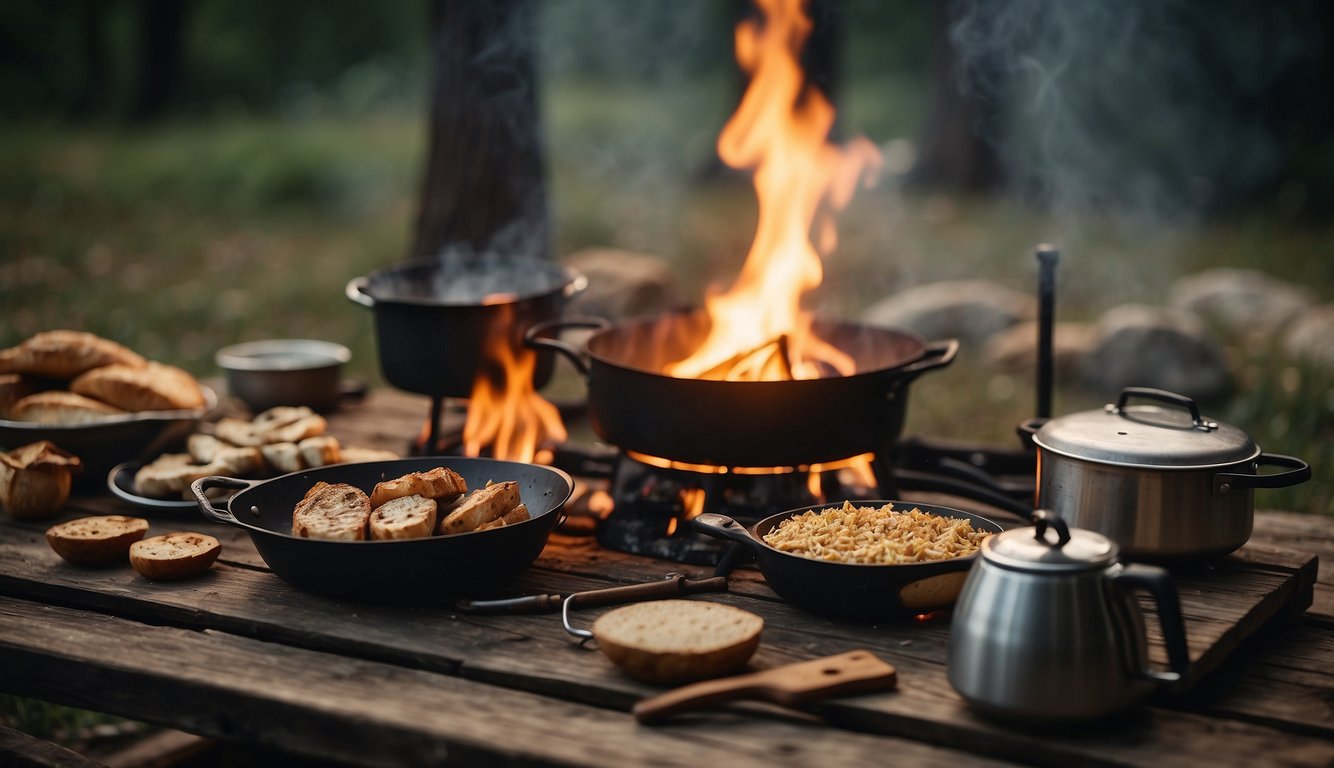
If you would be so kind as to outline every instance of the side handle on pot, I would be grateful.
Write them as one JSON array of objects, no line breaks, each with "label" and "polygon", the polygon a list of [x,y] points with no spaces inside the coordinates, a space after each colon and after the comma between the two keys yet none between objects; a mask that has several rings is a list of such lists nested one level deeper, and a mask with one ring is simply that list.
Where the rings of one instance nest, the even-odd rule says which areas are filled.
[{"label": "side handle on pot", "polygon": [[233,525],[240,525],[238,521],[229,509],[221,509],[215,508],[206,493],[209,489],[222,488],[241,490],[250,488],[258,482],[220,476],[208,476],[197,480],[191,483],[190,489],[200,511],[207,518],[215,522]]},{"label": "side handle on pot", "polygon": [[555,351],[568,359],[585,378],[589,375],[590,367],[584,352],[577,349],[572,345],[547,334],[570,328],[582,328],[596,330],[604,330],[610,326],[609,322],[601,318],[589,317],[578,317],[574,318],[546,320],[535,324],[528,328],[524,335],[524,344],[531,349],[545,349]]},{"label": "side handle on pot", "polygon": [[953,362],[961,346],[957,339],[949,339],[941,342],[936,342],[926,345],[924,353],[922,357],[901,369],[901,373],[909,380],[925,372],[933,369],[947,367]]},{"label": "side handle on pot", "polygon": [[345,295],[351,301],[366,307],[374,307],[374,299],[364,291],[365,287],[368,283],[368,278],[365,276],[359,276],[348,281],[345,288]]},{"label": "side handle on pot", "polygon": [[1141,588],[1153,594],[1168,657],[1170,672],[1151,670],[1146,664],[1138,673],[1148,679],[1171,683],[1179,682],[1186,672],[1189,665],[1189,656],[1178,593],[1168,571],[1157,567],[1133,563],[1125,565],[1112,579],[1115,585],[1128,589]]},{"label": "side handle on pot", "polygon": [[1289,471],[1267,474],[1254,474],[1220,473],[1215,475],[1213,483],[1214,493],[1219,496],[1227,494],[1234,490],[1256,488],[1279,488],[1297,485],[1310,479],[1312,475],[1311,467],[1307,462],[1296,457],[1278,454],[1262,454],[1255,460],[1258,466],[1270,465],[1290,468]]}]

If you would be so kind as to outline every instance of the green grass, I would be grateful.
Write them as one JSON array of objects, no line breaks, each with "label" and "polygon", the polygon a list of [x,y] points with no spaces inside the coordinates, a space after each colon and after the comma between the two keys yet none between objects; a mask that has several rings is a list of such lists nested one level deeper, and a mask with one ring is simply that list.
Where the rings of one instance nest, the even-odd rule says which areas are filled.
[{"label": "green grass", "polygon": [[[404,113],[351,118],[185,120],[134,133],[107,127],[73,128],[39,123],[0,126],[0,346],[52,327],[81,327],[124,341],[151,357],[179,364],[201,375],[215,375],[214,350],[252,337],[307,336],[341,341],[353,349],[351,374],[379,383],[370,314],[342,297],[346,280],[405,257],[410,245],[425,140],[419,115]],[[1014,200],[910,194],[892,177],[858,196],[840,219],[840,247],[826,262],[826,282],[811,301],[824,314],[852,318],[874,301],[915,284],[978,276],[1031,292],[1036,242],[1055,241],[1065,250],[1059,273],[1059,319],[1091,320],[1118,302],[1162,302],[1173,278],[1209,266],[1254,266],[1312,289],[1323,302],[1334,294],[1334,261],[1327,256],[1332,227],[1301,227],[1268,210],[1203,225],[1054,218]],[[746,178],[718,168],[711,155],[731,83],[708,79],[657,93],[614,83],[556,83],[544,103],[556,249],[561,256],[588,246],[612,246],[658,254],[674,264],[687,296],[734,275],[754,233],[755,204]],[[1334,514],[1334,403],[1330,374],[1300,369],[1264,350],[1234,350],[1242,391],[1210,414],[1246,429],[1265,450],[1302,456],[1316,466],[1317,480],[1296,489],[1261,492],[1256,504]],[[1013,425],[1033,412],[1030,378],[988,371],[968,348],[955,365],[914,384],[908,431],[1013,445]],[[878,112],[873,93],[852,89],[850,123],[883,127],[877,142],[912,137],[911,89],[901,84],[901,94]],[[1064,381],[1057,391],[1056,413],[1096,406],[1099,400]]]}]

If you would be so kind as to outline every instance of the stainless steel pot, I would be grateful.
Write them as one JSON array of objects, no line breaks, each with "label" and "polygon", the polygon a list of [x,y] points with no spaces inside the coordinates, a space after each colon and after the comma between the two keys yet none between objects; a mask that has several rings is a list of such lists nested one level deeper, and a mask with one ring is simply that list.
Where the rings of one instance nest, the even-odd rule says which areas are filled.
[{"label": "stainless steel pot", "polygon": [[[1276,488],[1300,484],[1311,477],[1310,465],[1295,457],[1264,453],[1241,429],[1203,418],[1196,403],[1188,397],[1158,389],[1126,388],[1115,403],[1099,411],[1086,411],[1027,426],[1038,448],[1037,507],[1053,510],[1072,526],[1102,533],[1117,544],[1125,556],[1133,559],[1172,561],[1225,555],[1243,546],[1252,533],[1255,488]],[[1163,405],[1129,405],[1130,398],[1151,399]],[[1284,467],[1284,472],[1258,474],[1261,466]]]},{"label": "stainless steel pot", "polygon": [[[988,714],[1020,719],[1077,720],[1097,718],[1130,707],[1150,692],[1155,681],[1176,682],[1187,670],[1189,659],[1177,592],[1166,570],[1152,566],[1119,563],[1117,545],[1097,533],[1071,528],[1056,515],[1040,509],[1034,516],[1035,526],[1015,529],[987,538],[967,578],[952,618],[947,676],[954,689],[971,705]],[[1143,617],[1132,591],[1144,588],[1155,597],[1171,671],[1155,670],[1148,665]]]}]

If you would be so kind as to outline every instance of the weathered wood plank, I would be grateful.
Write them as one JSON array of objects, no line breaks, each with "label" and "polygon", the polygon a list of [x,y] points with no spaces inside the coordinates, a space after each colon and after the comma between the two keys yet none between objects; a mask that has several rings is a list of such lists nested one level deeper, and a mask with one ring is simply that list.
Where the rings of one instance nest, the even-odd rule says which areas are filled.
[{"label": "weathered wood plank", "polygon": [[214,631],[199,633],[0,598],[0,624],[10,629],[0,639],[0,681],[7,690],[72,705],[92,707],[225,740],[237,740],[317,758],[383,766],[453,764],[522,765],[719,765],[862,765],[874,763],[888,753],[913,764],[942,766],[1002,764],[938,747],[833,730],[799,722],[754,718],[692,718],[661,729],[638,727],[628,715],[430,673],[261,642]]},{"label": "weathered wood plank", "polygon": [[1298,551],[1314,553],[1319,559],[1319,568],[1312,606],[1307,613],[1334,625],[1334,516],[1302,514],[1278,511],[1257,511],[1251,542]]},{"label": "weathered wood plank", "polygon": [[10,768],[106,768],[103,764],[87,758],[62,746],[36,738],[17,730],[0,725],[0,764]]}]

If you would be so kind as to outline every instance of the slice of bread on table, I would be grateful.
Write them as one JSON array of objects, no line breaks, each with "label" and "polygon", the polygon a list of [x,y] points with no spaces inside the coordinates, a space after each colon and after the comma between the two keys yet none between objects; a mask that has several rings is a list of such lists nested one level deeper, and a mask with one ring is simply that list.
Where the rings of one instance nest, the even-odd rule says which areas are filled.
[{"label": "slice of bread on table", "polygon": [[671,684],[721,676],[738,670],[745,665],[758,647],[764,622],[760,616],[732,606],[706,601],[670,599],[628,605],[601,615],[591,627],[600,649],[618,666],[631,676],[650,683]]},{"label": "slice of bread on table", "polygon": [[429,537],[435,529],[437,512],[437,504],[435,500],[414,494],[393,499],[375,508],[371,514],[369,521],[370,539],[401,539]]},{"label": "slice of bread on table", "polygon": [[134,542],[129,549],[129,559],[133,568],[146,578],[156,581],[183,579],[197,575],[209,569],[217,559],[221,549],[220,543],[214,536],[193,532],[173,532]]},{"label": "slice of bread on table", "polygon": [[50,527],[44,534],[49,546],[61,557],[67,561],[83,565],[105,565],[119,562],[124,563],[131,545],[144,537],[150,524],[145,519],[118,515],[84,517]]},{"label": "slice of bread on table", "polygon": [[296,506],[293,514],[292,535],[304,538],[316,538],[342,540],[365,540],[367,535],[367,524],[372,510],[370,501],[366,494],[356,487],[341,483],[331,484],[320,482],[314,485]]}]

